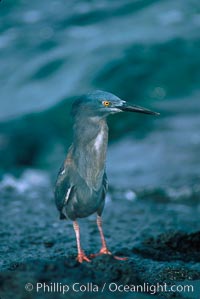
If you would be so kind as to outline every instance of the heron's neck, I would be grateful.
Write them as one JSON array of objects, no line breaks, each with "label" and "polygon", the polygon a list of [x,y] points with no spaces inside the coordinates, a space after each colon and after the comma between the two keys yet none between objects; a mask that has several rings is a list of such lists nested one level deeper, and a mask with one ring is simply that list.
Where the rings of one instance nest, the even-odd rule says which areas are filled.
[{"label": "heron's neck", "polygon": [[105,168],[106,155],[108,139],[108,128],[107,124],[106,119],[98,118],[91,118],[83,119],[79,118],[75,123],[74,128],[74,136],[73,151],[74,159],[80,174],[88,183],[92,188],[97,189],[101,184]]}]

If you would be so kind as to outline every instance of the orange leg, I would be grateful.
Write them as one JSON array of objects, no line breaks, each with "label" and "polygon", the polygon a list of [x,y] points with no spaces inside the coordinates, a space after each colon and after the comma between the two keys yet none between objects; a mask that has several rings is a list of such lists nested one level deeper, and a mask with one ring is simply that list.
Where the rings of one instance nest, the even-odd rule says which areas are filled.
[{"label": "orange leg", "polygon": [[81,248],[80,239],[80,233],[79,226],[77,221],[73,221],[73,225],[76,236],[77,246],[78,252],[77,261],[81,263],[84,261],[90,262],[90,259],[86,256],[84,252]]},{"label": "orange leg", "polygon": [[[101,217],[97,215],[97,224],[99,231],[101,239],[102,244],[102,248],[100,249],[99,253],[95,254],[91,254],[90,257],[93,258],[100,255],[105,254],[112,255],[112,253],[108,250],[105,238],[103,232],[102,225],[102,221]],[[127,258],[126,257],[122,258],[124,257],[113,256],[115,259],[120,260],[127,260]]]}]

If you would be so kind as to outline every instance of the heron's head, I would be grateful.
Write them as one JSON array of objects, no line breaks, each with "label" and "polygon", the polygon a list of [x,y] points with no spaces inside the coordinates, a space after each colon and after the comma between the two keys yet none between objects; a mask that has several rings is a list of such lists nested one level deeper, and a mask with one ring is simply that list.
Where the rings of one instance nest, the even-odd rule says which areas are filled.
[{"label": "heron's head", "polygon": [[72,113],[74,116],[85,117],[98,117],[103,118],[108,116],[108,115],[124,111],[135,112],[154,115],[159,115],[159,113],[154,112],[145,108],[134,105],[129,105],[126,101],[122,100],[116,96],[111,93],[103,91],[98,90],[93,92],[92,92],[85,95],[76,100],[73,104],[72,109]]}]

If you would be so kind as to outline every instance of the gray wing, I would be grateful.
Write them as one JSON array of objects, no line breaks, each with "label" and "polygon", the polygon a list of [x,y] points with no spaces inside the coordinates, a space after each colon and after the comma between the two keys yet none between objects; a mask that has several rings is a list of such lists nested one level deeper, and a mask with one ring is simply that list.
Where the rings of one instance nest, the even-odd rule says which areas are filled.
[{"label": "gray wing", "polygon": [[68,216],[64,214],[64,209],[63,209],[69,200],[72,195],[74,188],[75,187],[70,185],[70,184],[68,172],[67,167],[66,169],[63,165],[60,170],[58,174],[57,180],[56,182],[54,194],[55,194],[55,201],[58,211],[59,209],[60,215],[60,219],[68,218],[66,217]]},{"label": "gray wing", "polygon": [[102,199],[101,203],[97,211],[97,213],[100,217],[102,213],[104,208],[105,203],[105,199],[108,187],[108,184],[106,172],[105,171],[103,178],[103,186]]},{"label": "gray wing", "polygon": [[106,172],[104,172],[103,181],[103,194],[104,198],[105,198],[108,188],[108,182]]}]

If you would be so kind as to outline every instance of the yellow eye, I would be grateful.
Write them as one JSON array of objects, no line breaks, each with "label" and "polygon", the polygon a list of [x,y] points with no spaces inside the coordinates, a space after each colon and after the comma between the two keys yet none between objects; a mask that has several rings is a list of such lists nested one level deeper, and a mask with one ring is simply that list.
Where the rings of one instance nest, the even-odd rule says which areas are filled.
[{"label": "yellow eye", "polygon": [[109,101],[103,101],[102,104],[107,107],[111,104],[110,103]]}]

